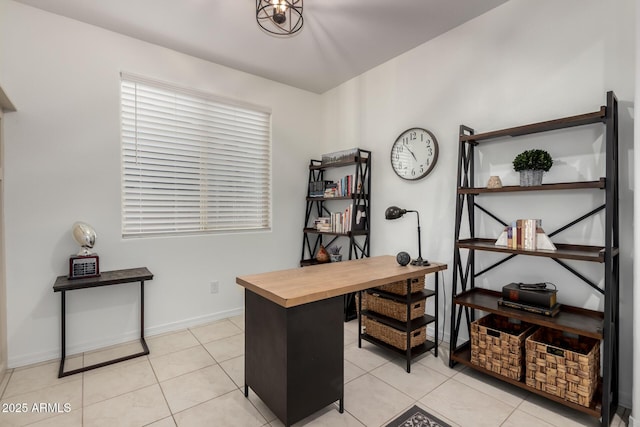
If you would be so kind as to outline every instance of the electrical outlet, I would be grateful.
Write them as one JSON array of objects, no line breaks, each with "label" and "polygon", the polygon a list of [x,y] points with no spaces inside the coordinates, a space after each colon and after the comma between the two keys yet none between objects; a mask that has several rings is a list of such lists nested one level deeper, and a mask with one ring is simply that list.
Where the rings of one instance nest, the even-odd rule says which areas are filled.
[{"label": "electrical outlet", "polygon": [[217,281],[214,281],[210,282],[210,293],[213,294],[217,294],[219,291],[219,282]]}]

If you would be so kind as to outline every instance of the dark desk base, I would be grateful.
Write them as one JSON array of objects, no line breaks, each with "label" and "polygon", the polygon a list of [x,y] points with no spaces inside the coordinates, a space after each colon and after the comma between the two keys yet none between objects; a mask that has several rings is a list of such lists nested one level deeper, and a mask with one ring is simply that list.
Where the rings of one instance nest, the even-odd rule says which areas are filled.
[{"label": "dark desk base", "polygon": [[246,289],[245,294],[245,395],[248,396],[249,386],[260,397],[274,414],[287,426],[299,421],[338,400],[341,414],[344,408],[344,298],[340,296],[290,308],[285,308]]}]

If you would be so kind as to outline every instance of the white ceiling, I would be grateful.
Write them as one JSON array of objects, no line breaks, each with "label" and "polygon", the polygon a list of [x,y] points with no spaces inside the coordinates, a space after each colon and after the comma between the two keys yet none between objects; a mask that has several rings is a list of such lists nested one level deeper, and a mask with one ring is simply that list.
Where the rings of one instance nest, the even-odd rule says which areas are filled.
[{"label": "white ceiling", "polygon": [[487,11],[498,6],[508,0],[304,0],[304,27],[300,32],[287,38],[274,37],[261,30],[255,20],[255,0],[16,0],[16,1],[220,64],[317,93],[322,93]]}]

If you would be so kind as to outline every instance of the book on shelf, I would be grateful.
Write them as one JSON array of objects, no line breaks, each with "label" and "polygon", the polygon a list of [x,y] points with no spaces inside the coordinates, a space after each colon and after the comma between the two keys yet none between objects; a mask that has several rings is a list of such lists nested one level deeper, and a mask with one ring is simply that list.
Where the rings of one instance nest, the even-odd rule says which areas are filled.
[{"label": "book on shelf", "polygon": [[513,221],[511,225],[506,227],[495,242],[495,246],[502,246],[516,250],[520,249],[525,250],[556,250],[556,247],[545,233],[541,225],[541,219],[517,219],[519,220]]},{"label": "book on shelf", "polygon": [[549,317],[554,317],[559,313],[560,309],[560,304],[558,303],[551,307],[544,307],[512,301],[502,298],[497,301],[498,306],[506,307],[528,312],[530,313],[542,315]]},{"label": "book on shelf", "polygon": [[325,190],[327,183],[329,183],[332,181],[311,181],[309,184],[309,197],[324,197]]},{"label": "book on shelf", "polygon": [[329,217],[319,217],[314,220],[314,228],[319,231],[324,232],[331,232],[331,218]]},{"label": "book on shelf", "polygon": [[347,175],[336,181],[312,181],[309,185],[309,197],[315,197],[331,198],[334,197],[351,197],[354,192],[354,180],[353,175]]},{"label": "book on shelf", "polygon": [[328,216],[315,218],[313,228],[321,232],[334,233],[347,233],[351,231],[352,227],[352,215],[353,207],[351,203],[344,211],[338,212],[333,212]]},{"label": "book on shelf", "polygon": [[502,287],[502,296],[504,300],[514,302],[533,305],[548,308],[555,306],[557,302],[557,290],[552,283],[553,288],[547,287],[547,283],[533,284],[511,283]]}]

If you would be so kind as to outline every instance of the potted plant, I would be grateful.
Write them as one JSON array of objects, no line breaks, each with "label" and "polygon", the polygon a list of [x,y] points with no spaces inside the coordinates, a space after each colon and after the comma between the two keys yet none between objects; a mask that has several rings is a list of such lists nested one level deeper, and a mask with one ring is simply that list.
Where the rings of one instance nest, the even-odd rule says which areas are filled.
[{"label": "potted plant", "polygon": [[330,255],[331,262],[337,262],[342,261],[342,255],[340,254],[341,246],[340,246],[333,245],[328,248],[327,249]]},{"label": "potted plant", "polygon": [[515,171],[520,172],[520,186],[532,186],[541,185],[543,173],[549,171],[553,164],[553,159],[547,151],[539,149],[534,149],[530,150],[527,150],[517,155],[513,161],[513,166]]}]

